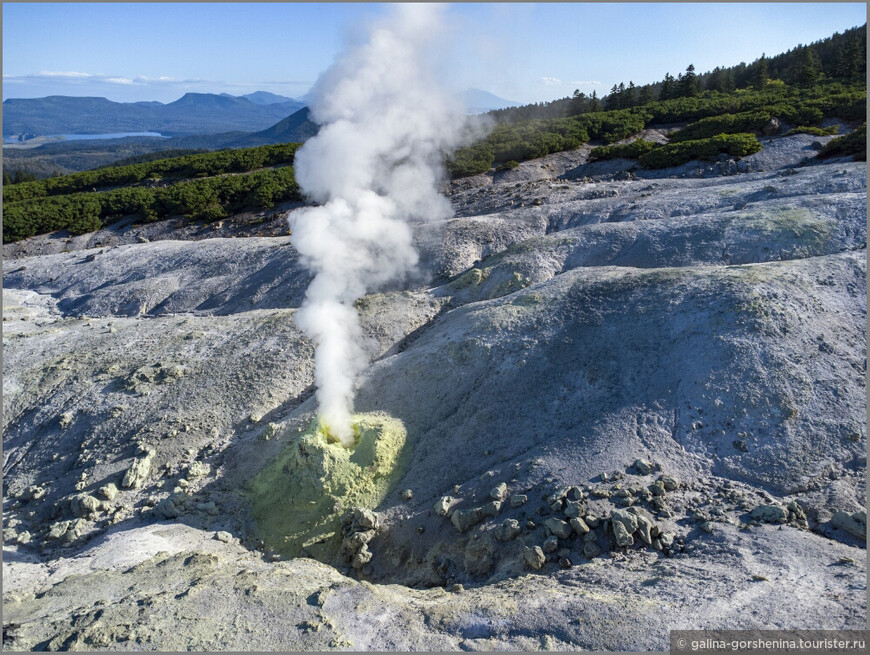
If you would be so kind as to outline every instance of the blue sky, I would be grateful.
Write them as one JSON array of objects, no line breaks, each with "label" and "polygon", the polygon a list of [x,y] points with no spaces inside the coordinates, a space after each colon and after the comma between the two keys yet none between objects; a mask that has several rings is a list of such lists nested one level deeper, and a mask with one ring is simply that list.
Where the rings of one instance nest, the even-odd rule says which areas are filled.
[{"label": "blue sky", "polygon": [[[347,36],[390,8],[382,4],[229,3],[57,4],[3,3],[3,98],[53,95],[104,96],[116,101],[175,100],[186,92],[227,92],[236,95],[262,89],[293,97],[304,94],[337,53]],[[444,7],[452,38],[444,44],[451,63],[448,83],[458,89],[478,87],[515,101],[530,102],[564,97],[576,89],[606,93],[614,83],[633,81],[638,84],[660,80],[667,71],[675,75],[692,62],[698,72],[774,54],[866,22],[866,3],[817,3],[610,3],[448,4]]]}]

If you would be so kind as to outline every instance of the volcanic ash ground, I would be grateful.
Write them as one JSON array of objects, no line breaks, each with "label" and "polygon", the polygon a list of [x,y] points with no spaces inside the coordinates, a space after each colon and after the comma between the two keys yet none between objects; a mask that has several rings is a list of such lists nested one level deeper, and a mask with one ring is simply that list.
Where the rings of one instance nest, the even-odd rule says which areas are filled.
[{"label": "volcanic ash ground", "polygon": [[[162,224],[122,227],[72,239],[39,237],[6,248],[4,271],[4,649],[295,650],[666,649],[669,628],[863,628],[866,624],[865,514],[866,172],[863,162],[815,163],[812,135],[764,138],[762,151],[748,158],[648,173],[619,160],[587,164],[588,148],[531,161],[512,171],[460,180],[445,187],[456,217],[415,234],[429,281],[366,296],[357,302],[371,364],[358,382],[356,442],[349,448],[330,441],[315,419],[313,346],[293,323],[309,280],[287,236],[255,236],[240,217],[204,235]],[[286,220],[279,214],[255,217],[260,231]]]}]

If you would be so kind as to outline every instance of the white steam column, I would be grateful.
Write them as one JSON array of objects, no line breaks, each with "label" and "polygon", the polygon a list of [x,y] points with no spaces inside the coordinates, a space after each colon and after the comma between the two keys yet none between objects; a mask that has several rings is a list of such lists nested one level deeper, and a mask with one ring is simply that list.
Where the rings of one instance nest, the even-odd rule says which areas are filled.
[{"label": "white steam column", "polygon": [[297,211],[289,216],[293,244],[314,276],[301,308],[295,313],[295,322],[315,343],[315,372],[319,413],[331,434],[348,446],[353,442],[352,417],[355,379],[369,362],[361,346],[362,333],[354,301],[386,283],[404,279],[418,263],[409,222],[444,219],[452,214],[448,201],[437,192],[445,155],[459,145],[463,134],[464,114],[454,97],[439,88],[430,65],[439,46],[440,8],[432,5],[394,5],[391,17],[371,30],[367,42],[347,48],[315,84],[310,105],[313,120],[322,126],[318,134],[303,145],[295,156],[296,177],[305,195],[320,206]]}]

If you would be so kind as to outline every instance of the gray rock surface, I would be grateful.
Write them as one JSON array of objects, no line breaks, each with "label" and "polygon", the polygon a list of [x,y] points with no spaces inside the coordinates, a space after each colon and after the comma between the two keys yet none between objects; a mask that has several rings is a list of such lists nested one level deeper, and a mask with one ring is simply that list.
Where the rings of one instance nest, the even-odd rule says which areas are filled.
[{"label": "gray rock surface", "polygon": [[[588,147],[446,185],[457,216],[416,233],[427,274],[358,302],[371,365],[358,381],[357,411],[386,411],[408,430],[406,473],[375,514],[375,526],[335,536],[337,550],[346,538],[351,562],[283,561],[261,544],[244,492],[247,483],[306,428],[314,416],[312,347],[292,322],[308,280],[286,236],[195,238],[183,229],[111,245],[120,232],[72,240],[66,253],[48,236],[5,249],[3,306],[4,524],[16,537],[3,543],[5,648],[182,650],[465,649],[664,650],[672,627],[859,628],[866,622],[864,543],[857,534],[866,481],[866,172],[862,163],[812,161],[811,135],[765,138],[762,151],[739,162],[695,163],[663,171],[628,170],[633,162],[587,163]],[[759,504],[780,507],[785,521],[771,525],[750,515]],[[561,532],[550,563],[542,553],[548,525]],[[656,463],[655,481],[628,470],[638,459]]]}]

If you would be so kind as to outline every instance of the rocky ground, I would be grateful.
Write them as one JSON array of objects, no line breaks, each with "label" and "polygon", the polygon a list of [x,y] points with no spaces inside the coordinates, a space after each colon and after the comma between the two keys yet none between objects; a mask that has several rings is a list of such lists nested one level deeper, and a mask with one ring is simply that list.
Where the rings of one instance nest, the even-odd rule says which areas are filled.
[{"label": "rocky ground", "polygon": [[4,247],[3,342],[4,462],[3,649],[386,650],[664,650],[670,628],[866,628],[866,332],[866,165],[813,159],[825,136],[766,137],[757,155],[651,172],[623,160],[587,163],[588,147],[444,185],[456,217],[417,232],[425,271],[409,285],[371,294],[358,302],[372,363],[359,382],[357,411],[397,417],[406,429],[401,472],[373,513],[350,509],[338,534],[293,558],[257,529],[253,479],[277,458],[293,455],[314,416],[312,347],[292,322],[309,280],[288,238],[284,211],[241,215],[209,227],[178,220],[139,226],[128,222],[79,238],[56,233]]}]

